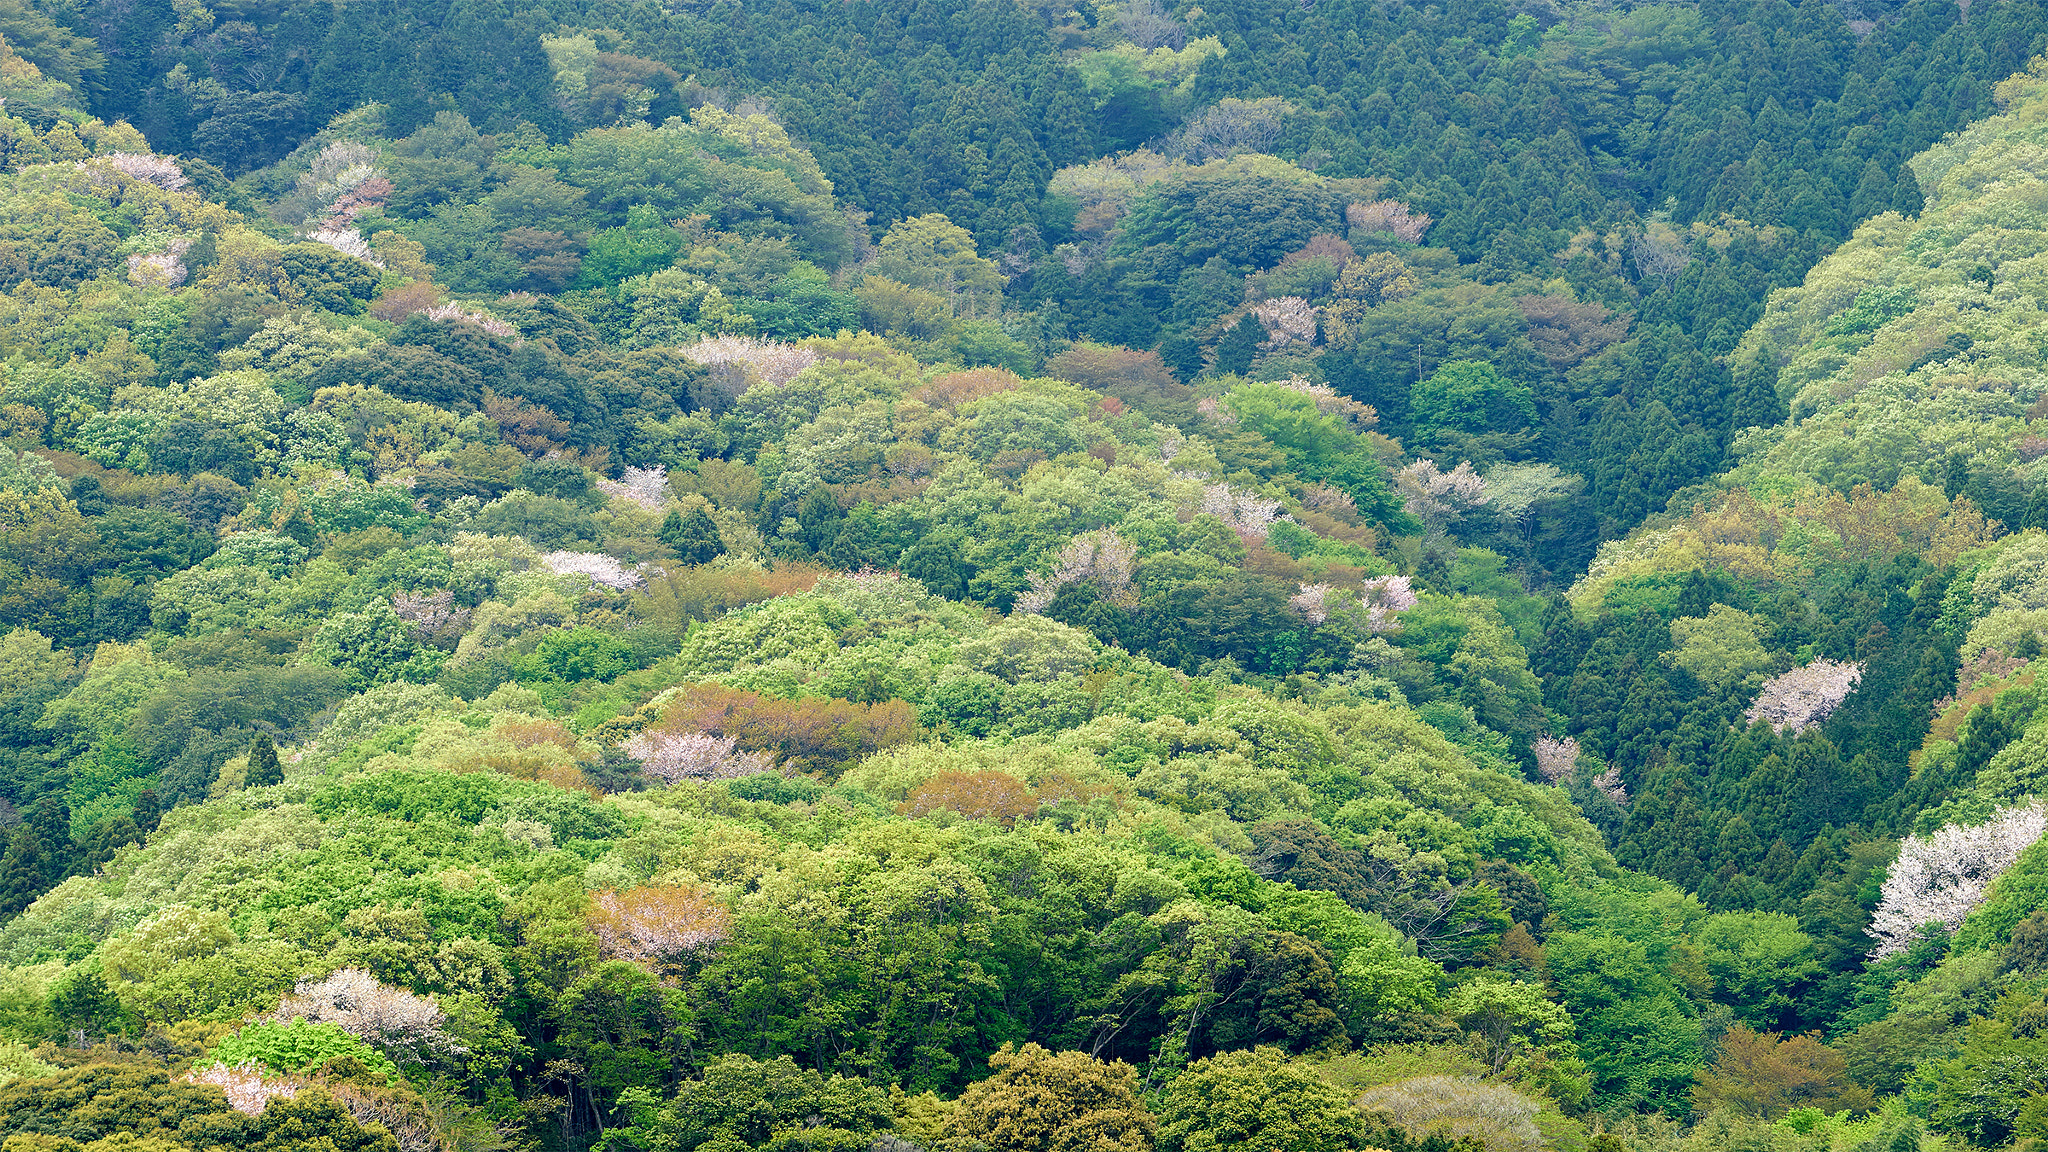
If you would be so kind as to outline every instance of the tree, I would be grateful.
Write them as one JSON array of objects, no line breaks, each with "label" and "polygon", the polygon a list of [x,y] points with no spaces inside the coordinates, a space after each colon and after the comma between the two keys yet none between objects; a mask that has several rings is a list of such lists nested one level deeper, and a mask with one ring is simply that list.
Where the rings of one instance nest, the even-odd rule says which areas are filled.
[{"label": "tree", "polygon": [[1452,431],[1475,435],[1513,435],[1534,426],[1537,418],[1533,392],[1527,385],[1504,378],[1489,362],[1458,359],[1444,364],[1428,378],[1415,386],[1410,397],[1410,410],[1418,433],[1429,437]]},{"label": "tree", "polygon": [[660,529],[660,540],[686,564],[705,564],[725,552],[725,545],[717,526],[702,504],[685,516],[678,510],[670,509]]},{"label": "tree", "polygon": [[266,732],[258,735],[253,743],[248,756],[248,765],[245,777],[245,787],[262,787],[284,783],[284,773],[274,743]]},{"label": "tree", "polygon": [[646,1088],[632,1088],[621,1094],[620,1107],[632,1120],[621,1134],[623,1146],[654,1152],[691,1152],[695,1149],[772,1148],[866,1148],[893,1125],[888,1091],[857,1079],[819,1073],[799,1066],[786,1055],[767,1061],[730,1053],[707,1064],[699,1078],[682,1084],[671,1101],[662,1101]]},{"label": "tree", "polygon": [[1843,1056],[1810,1036],[1783,1037],[1777,1033],[1757,1033],[1738,1023],[1723,1036],[1712,1067],[1700,1072],[1693,1093],[1694,1106],[1702,1111],[1725,1107],[1767,1120],[1776,1120],[1792,1108],[1812,1107],[1828,1113],[1846,1109],[1859,1114],[1870,1109],[1875,1101],[1867,1090],[1849,1081]]},{"label": "tree", "polygon": [[1274,1149],[1289,1152],[1335,1152],[1359,1148],[1359,1120],[1346,1094],[1271,1047],[1221,1054],[1196,1062],[1173,1081],[1159,1110],[1158,1152],[1222,1152],[1229,1149]]},{"label": "tree", "polygon": [[988,1059],[993,1074],[964,1091],[946,1128],[950,1134],[975,1140],[997,1152],[1150,1152],[1154,1122],[1136,1095],[1136,1071],[1120,1061],[1104,1063],[1079,1052],[1054,1053],[1032,1042],[1018,1049],[1008,1044]]}]

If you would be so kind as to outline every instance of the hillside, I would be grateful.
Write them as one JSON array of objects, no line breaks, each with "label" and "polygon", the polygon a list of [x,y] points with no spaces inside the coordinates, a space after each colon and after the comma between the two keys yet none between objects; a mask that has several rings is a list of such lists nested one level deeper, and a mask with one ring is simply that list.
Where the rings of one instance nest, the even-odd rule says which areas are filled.
[{"label": "hillside", "polygon": [[502,1152],[1181,1150],[1948,1149],[2048,1142],[2048,870],[2035,668],[2048,622],[2048,344],[2038,338],[2048,11],[2032,4],[1661,6],[1156,5],[1101,5],[20,6],[0,21],[0,1131],[9,1152]]}]

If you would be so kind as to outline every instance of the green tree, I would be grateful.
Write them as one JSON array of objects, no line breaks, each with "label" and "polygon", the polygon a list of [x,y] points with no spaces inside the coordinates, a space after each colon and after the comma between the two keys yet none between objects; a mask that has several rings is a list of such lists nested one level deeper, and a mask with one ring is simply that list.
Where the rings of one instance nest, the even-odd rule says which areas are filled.
[{"label": "green tree", "polygon": [[245,787],[260,787],[281,784],[284,779],[283,769],[274,744],[268,733],[262,733],[257,736],[250,749],[245,780]]},{"label": "green tree", "polygon": [[964,1091],[948,1123],[948,1133],[975,1141],[998,1152],[1150,1152],[1154,1120],[1136,1096],[1136,1071],[1122,1062],[1103,1063],[1080,1052],[1054,1053],[1032,1042],[1019,1049],[1007,1044],[988,1059],[992,1074]]},{"label": "green tree", "polygon": [[1359,1119],[1345,1093],[1274,1048],[1265,1047],[1221,1054],[1196,1062],[1174,1080],[1159,1109],[1158,1147],[1161,1152],[1223,1152],[1230,1149],[1273,1149],[1285,1152],[1341,1152],[1361,1147]]},{"label": "green tree", "polygon": [[699,565],[707,563],[725,552],[725,544],[716,524],[702,505],[692,509],[687,517],[678,510],[670,509],[660,529],[659,539],[685,564]]}]

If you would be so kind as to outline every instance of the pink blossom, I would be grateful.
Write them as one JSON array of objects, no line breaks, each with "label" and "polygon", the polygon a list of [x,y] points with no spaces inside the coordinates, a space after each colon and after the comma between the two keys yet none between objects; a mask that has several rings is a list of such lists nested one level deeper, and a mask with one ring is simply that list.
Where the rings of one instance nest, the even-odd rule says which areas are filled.
[{"label": "pink blossom", "polygon": [[1747,721],[1769,723],[1776,731],[1797,734],[1812,728],[1827,718],[1854,690],[1863,672],[1862,664],[1834,661],[1822,658],[1773,678],[1765,683],[1755,701],[1744,714]]},{"label": "pink blossom", "polygon": [[1216,517],[1248,543],[1264,542],[1273,523],[1291,519],[1280,512],[1281,502],[1275,499],[1238,491],[1226,484],[1205,485],[1201,512]]},{"label": "pink blossom", "polygon": [[232,1109],[249,1115],[261,1114],[271,1099],[294,1099],[302,1084],[294,1078],[274,1078],[267,1075],[267,1069],[253,1061],[232,1066],[217,1064],[194,1069],[187,1074],[186,1081],[197,1084],[209,1084],[222,1088]]},{"label": "pink blossom", "polygon": [[317,980],[301,979],[292,994],[284,999],[272,1018],[282,1021],[303,1018],[314,1023],[330,1023],[382,1050],[397,1049],[454,1056],[466,1050],[445,1031],[447,1019],[438,1002],[403,989],[383,984],[367,971],[346,967]]},{"label": "pink blossom", "polygon": [[1428,214],[1412,213],[1407,203],[1389,199],[1375,201],[1350,204],[1346,211],[1347,221],[1354,229],[1370,232],[1388,232],[1407,243],[1418,243],[1433,220]]},{"label": "pink blossom", "polygon": [[419,314],[433,320],[469,324],[493,335],[508,339],[516,337],[516,331],[511,325],[476,311],[468,310],[453,302],[421,310]]},{"label": "pink blossom", "polygon": [[667,786],[686,778],[704,780],[737,779],[773,769],[773,757],[765,753],[738,752],[736,738],[698,732],[681,734],[644,730],[622,745],[627,754],[641,761],[643,772]]},{"label": "pink blossom", "polygon": [[1541,774],[1552,784],[1559,784],[1569,778],[1575,769],[1580,751],[1575,738],[1567,737],[1560,739],[1546,736],[1537,738],[1533,743],[1533,751]]},{"label": "pink blossom", "polygon": [[624,891],[601,891],[593,894],[593,923],[603,954],[641,963],[660,964],[714,947],[730,935],[730,917],[726,910],[693,888],[647,886]]},{"label": "pink blossom", "polygon": [[1420,598],[1413,592],[1410,577],[1389,575],[1374,578],[1365,582],[1361,592],[1361,599],[1367,611],[1367,627],[1370,632],[1377,634],[1397,631],[1400,625],[1395,616],[1418,605]]},{"label": "pink blossom", "polygon": [[1290,606],[1303,615],[1310,623],[1318,626],[1326,622],[1331,612],[1333,589],[1328,583],[1299,584],[1299,590],[1289,601]]},{"label": "pink blossom", "polygon": [[1016,610],[1040,614],[1048,607],[1061,589],[1071,584],[1093,582],[1108,602],[1127,607],[1137,602],[1132,586],[1137,549],[1108,528],[1077,537],[1055,556],[1051,573],[1031,575],[1031,589],[1019,595],[1015,602]]}]

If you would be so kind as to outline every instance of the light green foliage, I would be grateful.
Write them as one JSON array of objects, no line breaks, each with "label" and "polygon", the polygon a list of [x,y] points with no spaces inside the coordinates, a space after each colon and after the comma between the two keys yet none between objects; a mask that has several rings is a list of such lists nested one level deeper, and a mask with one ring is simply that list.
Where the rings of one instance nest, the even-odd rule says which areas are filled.
[{"label": "light green foliage", "polygon": [[354,1059],[388,1078],[396,1078],[397,1070],[386,1057],[333,1023],[313,1023],[302,1017],[285,1022],[261,1022],[248,1025],[220,1042],[213,1052],[214,1059],[229,1066],[252,1062],[279,1073],[298,1073],[314,1071],[331,1060],[345,1057]]},{"label": "light green foliage", "polygon": [[1750,677],[1771,672],[1772,658],[1759,639],[1759,622],[1753,616],[1723,604],[1714,604],[1705,617],[1688,617],[1675,620],[1671,623],[1672,638],[1677,646],[1670,656],[1672,663],[1688,672],[1704,685],[1721,689],[1739,683]]},{"label": "light green foliage", "polygon": [[1163,1152],[1215,1152],[1238,1147],[1287,1149],[1302,1152],[1337,1152],[1358,1147],[1357,1116],[1343,1093],[1318,1078],[1310,1069],[1287,1060],[1284,1053],[1269,1047],[1199,1060],[1173,1082],[1161,1106],[1157,1147]]}]

